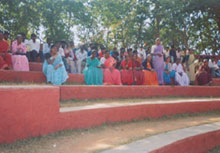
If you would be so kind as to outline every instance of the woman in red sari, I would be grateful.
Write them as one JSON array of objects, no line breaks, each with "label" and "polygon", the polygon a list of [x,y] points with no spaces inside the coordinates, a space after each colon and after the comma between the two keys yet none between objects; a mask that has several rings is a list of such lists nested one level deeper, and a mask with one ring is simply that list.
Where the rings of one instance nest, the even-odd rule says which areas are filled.
[{"label": "woman in red sari", "polygon": [[146,60],[143,62],[143,66],[145,70],[144,71],[144,85],[157,85],[159,84],[158,81],[157,73],[154,71],[152,64],[152,57],[149,55],[148,55]]},{"label": "woman in red sari", "polygon": [[104,76],[103,81],[104,83],[102,84],[107,85],[122,85],[121,80],[121,78],[120,71],[115,68],[116,64],[116,62],[114,58],[110,56],[110,55],[109,51],[106,51],[105,56],[105,61],[103,65],[103,70]]},{"label": "woman in red sari", "polygon": [[133,60],[128,57],[130,56],[125,56],[125,60],[122,61],[121,66],[122,70],[121,71],[121,78],[122,84],[127,85],[132,85],[134,81],[132,67],[133,69],[132,61]]},{"label": "woman in red sari", "polygon": [[142,70],[143,68],[141,63],[141,59],[138,57],[137,52],[134,52],[133,55],[133,67],[134,81],[136,85],[143,85],[144,81],[144,72]]},{"label": "woman in red sari", "polygon": [[10,69],[12,65],[11,56],[12,55],[8,54],[9,46],[8,42],[4,40],[3,33],[4,32],[0,30],[0,69]]}]

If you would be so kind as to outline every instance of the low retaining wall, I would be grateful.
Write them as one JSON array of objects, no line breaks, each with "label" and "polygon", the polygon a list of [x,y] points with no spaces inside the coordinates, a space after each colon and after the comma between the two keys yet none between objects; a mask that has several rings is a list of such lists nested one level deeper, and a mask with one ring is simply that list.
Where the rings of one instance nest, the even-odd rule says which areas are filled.
[{"label": "low retaining wall", "polygon": [[[5,70],[0,70],[0,82],[6,81],[7,82],[21,82],[38,83],[46,83],[46,78],[43,72],[32,71],[32,72],[13,71],[8,71],[10,70],[4,71]],[[69,74],[69,79],[68,77],[67,83],[84,83],[84,76],[81,74]]]},{"label": "low retaining wall", "polygon": [[220,86],[220,78],[213,78],[213,85],[216,86]]},{"label": "low retaining wall", "polygon": [[29,65],[30,71],[38,71],[42,72],[42,70],[43,64],[41,63],[33,62],[29,62]]},{"label": "low retaining wall", "polygon": [[[157,118],[165,115],[169,115],[189,113],[205,112],[213,110],[220,110],[220,102],[216,101],[200,102],[165,103],[155,104],[145,104],[130,106],[111,107],[107,108],[91,109],[68,112],[60,112],[59,107],[60,92],[59,87],[54,87],[42,86],[40,87],[0,87],[0,114],[1,118],[0,125],[0,144],[5,143],[10,143],[20,139],[24,139],[40,135],[46,135],[46,134],[62,130],[73,129],[82,129],[97,126],[106,123],[111,123],[123,121],[128,121],[146,118]],[[148,93],[151,89],[150,87]]]},{"label": "low retaining wall", "polygon": [[174,86],[175,87],[168,86],[62,86],[60,87],[61,91],[61,100],[82,99],[97,99],[118,98],[132,98],[159,97],[173,97],[177,96],[190,97],[198,97],[203,96],[201,97],[211,96],[216,97],[220,96],[220,87],[197,86],[184,87]]}]

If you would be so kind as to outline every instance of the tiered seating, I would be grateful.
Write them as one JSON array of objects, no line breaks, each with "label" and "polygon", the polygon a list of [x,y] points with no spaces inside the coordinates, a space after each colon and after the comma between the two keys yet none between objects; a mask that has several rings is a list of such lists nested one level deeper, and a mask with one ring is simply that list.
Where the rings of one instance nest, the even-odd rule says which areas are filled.
[{"label": "tiered seating", "polygon": [[[54,86],[56,87],[46,86],[18,86],[2,86],[0,89],[0,114],[1,118],[0,125],[0,143],[10,143],[19,139],[23,139],[40,135],[44,135],[53,132],[70,129],[83,129],[101,125],[106,123],[110,123],[128,121],[137,120],[145,118],[158,118],[166,115],[170,115],[190,113],[206,112],[216,110],[220,110],[220,99],[200,100],[191,101],[185,100],[180,101],[164,102],[163,101],[157,102],[130,103],[115,105],[108,105],[106,106],[100,105],[93,107],[83,106],[85,107],[59,108],[59,100],[63,98],[64,93],[62,87]],[[220,96],[220,92],[215,92],[215,90],[219,91],[220,87],[186,87],[185,89],[177,87],[174,88],[170,87],[122,87],[112,86],[108,87],[102,86],[103,87],[81,86],[71,86],[70,90],[75,97],[77,94],[80,96],[75,98],[83,98],[82,94],[96,96],[95,92],[105,96],[104,98],[113,98],[122,96],[125,97],[130,94],[134,97],[147,97],[143,95],[145,94],[148,96],[157,96],[164,97],[162,96],[172,95],[171,90],[174,95],[192,96],[192,92],[197,96]],[[88,95],[84,98],[90,98]],[[101,95],[97,98],[103,98]]]},{"label": "tiered seating", "polygon": [[[43,72],[32,71],[30,72],[12,71],[8,71],[1,70],[0,73],[0,82],[11,82],[20,83],[24,82],[33,83],[46,83],[46,78]],[[71,84],[72,83],[83,84],[84,82],[84,76],[81,74],[69,74],[69,80],[68,78],[67,83]]]},{"label": "tiered seating", "polygon": [[214,78],[213,81],[213,85],[216,86],[220,86],[220,78]]}]

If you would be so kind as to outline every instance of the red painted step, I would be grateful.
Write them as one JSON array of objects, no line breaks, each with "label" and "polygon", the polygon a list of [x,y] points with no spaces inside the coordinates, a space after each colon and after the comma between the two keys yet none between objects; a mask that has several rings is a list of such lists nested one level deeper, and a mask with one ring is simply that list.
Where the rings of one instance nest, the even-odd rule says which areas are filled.
[{"label": "red painted step", "polygon": [[112,123],[116,122],[137,120],[145,118],[158,118],[167,115],[171,115],[189,113],[207,112],[213,110],[220,110],[220,101],[216,100],[206,101],[198,101],[184,102],[186,101],[169,103],[163,102],[157,103],[128,105],[104,108],[89,109],[70,111],[60,111],[59,103],[60,95],[60,87],[44,86],[37,87],[37,86],[16,87],[10,86],[6,87],[2,86],[0,89],[0,114],[1,118],[0,123],[0,144],[5,143],[10,143],[18,140],[46,134],[62,130],[75,129],[83,129],[101,125],[107,123]]},{"label": "red painted step", "polygon": [[[37,83],[46,83],[46,78],[43,72],[36,72],[38,71],[30,72],[14,71],[6,70],[8,71],[0,70],[0,82],[15,82],[22,83],[20,82]],[[84,82],[84,76],[81,74],[69,74],[69,80],[68,78],[67,83],[76,83],[83,84]]]}]

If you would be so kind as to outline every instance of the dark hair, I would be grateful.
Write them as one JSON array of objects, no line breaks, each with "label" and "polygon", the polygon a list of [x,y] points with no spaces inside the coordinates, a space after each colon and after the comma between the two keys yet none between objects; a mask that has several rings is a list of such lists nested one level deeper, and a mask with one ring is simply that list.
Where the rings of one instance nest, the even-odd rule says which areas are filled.
[{"label": "dark hair", "polygon": [[46,60],[50,58],[51,56],[51,54],[50,53],[46,53],[45,56],[45,58]]},{"label": "dark hair", "polygon": [[51,49],[57,46],[54,44],[51,46]]},{"label": "dark hair", "polygon": [[137,54],[138,53],[136,49],[135,51],[134,49],[133,54]]},{"label": "dark hair", "polygon": [[32,33],[34,34],[31,34],[31,37],[36,37],[36,34]]}]

